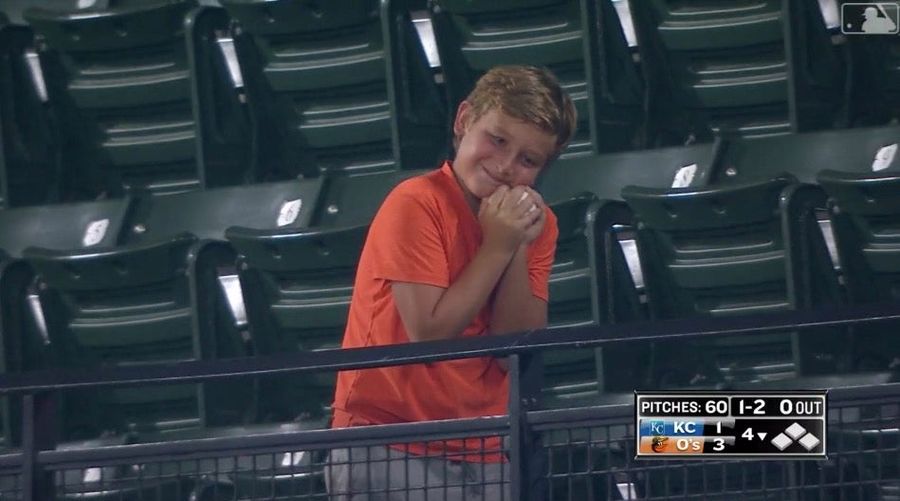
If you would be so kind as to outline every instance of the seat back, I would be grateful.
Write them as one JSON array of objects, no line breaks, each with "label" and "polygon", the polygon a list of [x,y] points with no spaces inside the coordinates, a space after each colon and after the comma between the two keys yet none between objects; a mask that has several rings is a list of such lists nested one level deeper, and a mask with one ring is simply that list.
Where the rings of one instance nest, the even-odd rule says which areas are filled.
[{"label": "seat back", "polygon": [[122,5],[87,12],[28,9],[24,15],[43,40],[42,58],[50,97],[60,118],[66,148],[64,158],[70,196],[94,196],[103,191],[114,195],[134,187],[145,187],[157,193],[172,193],[241,182],[250,163],[247,127],[237,96],[228,80],[224,60],[215,45],[215,30],[226,30],[228,21],[223,9],[199,8],[193,0]]},{"label": "seat back", "polygon": [[716,184],[730,184],[765,180],[787,172],[802,182],[813,184],[817,183],[817,174],[826,168],[859,173],[900,170],[900,155],[896,154],[900,140],[900,127],[896,126],[877,127],[822,131],[761,138],[746,138],[727,141],[720,165],[715,169],[711,181]]},{"label": "seat back", "polygon": [[855,303],[865,303],[900,299],[900,262],[897,257],[900,250],[897,229],[900,222],[900,199],[897,195],[900,178],[895,172],[880,174],[866,174],[827,170],[819,174],[819,181],[830,197],[830,214],[832,218],[841,262],[850,299]]},{"label": "seat back", "polygon": [[[713,184],[728,185],[766,180],[784,174],[792,175],[802,183],[816,184],[817,174],[824,169],[838,169],[849,172],[865,173],[894,171],[900,168],[900,156],[896,155],[900,138],[900,127],[894,126],[877,127],[820,131],[759,138],[743,138],[726,141],[721,163],[713,170]],[[832,256],[834,266],[840,268],[830,219],[825,213],[825,195],[821,194],[818,218],[822,232]]]},{"label": "seat back", "polygon": [[47,203],[55,200],[58,188],[57,144],[47,105],[46,91],[38,63],[32,30],[26,26],[10,24],[0,12],[0,208]]},{"label": "seat back", "polygon": [[[548,328],[583,325],[597,324],[598,283],[591,259],[593,255],[588,236],[589,211],[594,204],[594,197],[587,192],[571,199],[549,204],[557,218],[559,233],[556,244],[556,250],[549,280]],[[597,392],[595,359],[593,350],[557,350],[542,353],[544,372],[544,393],[555,398],[569,398]]]},{"label": "seat back", "polygon": [[[643,288],[638,257],[635,251],[631,213],[622,201],[620,193],[625,186],[632,184],[667,188],[677,181],[678,185],[703,186],[708,181],[719,147],[716,142],[688,146],[559,159],[543,176],[538,189],[559,217],[560,232],[554,266],[551,273],[549,314],[550,326],[616,323],[639,320],[646,317],[645,305],[640,302],[638,285]],[[646,357],[631,345],[606,347],[588,357],[583,353],[552,352],[544,361],[550,388],[563,385],[562,373],[570,380],[589,379],[599,382],[599,391],[630,391],[638,381],[645,381]],[[584,394],[581,384],[553,391],[557,396],[568,397],[567,393]]]},{"label": "seat back", "polygon": [[[837,282],[820,233],[817,239],[814,209],[794,192],[799,189],[789,177],[769,181],[719,188],[668,190],[628,187],[622,193],[638,220],[637,240],[650,309],[653,317],[658,319],[761,314],[835,304],[839,301]],[[836,362],[835,348],[821,336],[793,336],[775,334],[723,340],[693,354],[686,352],[696,367],[706,366],[710,373],[719,377],[773,377],[777,374],[762,375],[761,370],[778,369],[778,374],[790,375],[795,371],[817,371],[816,361]],[[669,343],[657,345],[658,355],[668,360],[675,360],[670,352],[680,348]],[[654,377],[666,379],[666,374],[658,373]],[[751,374],[737,375],[748,368]]]},{"label": "seat back", "polygon": [[[900,187],[900,176],[896,172],[875,174],[827,170],[820,173],[818,180],[829,196],[829,210],[845,284],[851,304],[860,304],[900,300],[900,199],[897,195]],[[894,335],[898,326],[894,323],[879,323],[856,330],[853,341],[855,363],[862,368],[886,368],[900,359],[900,344]]]},{"label": "seat back", "polygon": [[[552,320],[558,313],[573,319],[572,305],[563,305],[579,297],[577,303],[588,307],[575,316],[583,321],[601,323],[632,320],[643,317],[634,282],[641,282],[640,275],[632,277],[629,267],[638,268],[637,254],[623,254],[622,245],[633,250],[633,238],[630,234],[631,214],[622,201],[620,192],[625,186],[634,185],[664,188],[673,185],[702,186],[707,183],[718,153],[718,143],[703,143],[684,147],[614,153],[560,159],[543,174],[538,183],[538,190],[554,210],[562,209],[560,221],[560,237],[557,247],[556,263],[550,280],[551,294],[550,315]],[[598,288],[595,297],[589,297],[590,287],[573,286],[571,270],[575,262],[584,264],[592,286]],[[591,212],[589,228],[585,228],[586,206],[575,202],[586,197],[597,199]],[[575,295],[564,293],[561,287]],[[568,227],[574,231],[562,231]]]},{"label": "seat back", "polygon": [[[25,248],[39,246],[57,249],[102,249],[114,245],[121,239],[131,200],[125,199],[9,209],[0,211],[0,300],[0,361],[4,372],[17,372],[46,368],[54,363],[40,309],[32,302],[34,273],[31,267],[21,259]],[[12,399],[12,412],[5,404],[0,412],[6,414],[3,420],[7,425],[7,445],[19,443],[17,399]]]},{"label": "seat back", "polygon": [[597,156],[561,159],[541,175],[538,185],[544,199],[549,202],[564,200],[583,192],[593,193],[601,200],[622,201],[621,190],[628,185],[662,188],[677,186],[703,186],[708,183],[718,162],[722,143],[718,141],[684,146],[605,154]]},{"label": "seat back", "polygon": [[[38,293],[53,351],[59,365],[74,367],[114,366],[169,361],[197,360],[202,358],[195,293],[196,275],[185,259],[197,239],[187,233],[158,245],[109,249],[99,252],[64,252],[30,248],[24,254],[38,275]],[[206,425],[201,384],[90,391],[67,392],[63,402],[64,430],[69,438],[85,438],[104,432],[118,432],[138,428],[173,429]]]},{"label": "seat back", "polygon": [[[254,230],[249,228],[233,227],[227,231],[228,240],[239,252],[239,274],[256,354],[271,354],[289,351],[339,348],[345,327],[356,269],[369,223],[388,192],[403,179],[424,171],[389,171],[357,176],[341,176],[327,179],[320,209],[313,219],[314,225],[307,229]],[[289,384],[281,378],[263,383],[263,414],[282,419],[289,419],[305,412],[317,416],[326,411],[334,390],[334,374],[294,377]]]},{"label": "seat back", "polygon": [[314,176],[321,172],[367,172],[428,167],[435,164],[446,152],[445,112],[423,49],[407,10],[400,1],[350,0],[310,3],[291,0],[227,0],[222,3],[239,25],[241,34],[236,38],[250,101],[260,128],[260,150],[265,156],[263,161],[285,174]]},{"label": "seat back", "polygon": [[650,119],[661,126],[660,140],[683,140],[690,137],[705,138],[715,134],[752,137],[830,127],[843,98],[844,69],[833,47],[818,4],[815,0],[712,3],[696,0],[686,1],[652,0],[644,2],[630,2],[644,73],[650,87]]},{"label": "seat back", "polygon": [[89,202],[25,207],[0,211],[0,246],[11,258],[21,258],[25,249],[29,247],[41,247],[55,250],[105,248],[119,244],[123,238],[124,230],[133,202],[132,197]]},{"label": "seat back", "polygon": [[323,180],[318,178],[219,188],[169,195],[139,197],[139,202],[129,220],[129,231],[125,241],[129,244],[139,244],[165,240],[186,232],[203,239],[224,241],[227,227],[237,225],[252,228],[302,228],[308,226],[312,219],[322,190]]},{"label": "seat back", "polygon": [[[28,255],[44,286],[41,296],[54,346],[59,345],[68,364],[87,365],[123,365],[172,360],[212,359],[243,356],[247,351],[228,306],[228,294],[219,284],[220,270],[235,266],[235,253],[224,242],[225,229],[236,222],[262,228],[296,228],[306,224],[312,215],[322,181],[313,179],[142,197],[128,221],[128,233],[123,246],[88,255],[31,250]],[[187,385],[121,390],[95,395],[99,407],[111,417],[101,423],[115,430],[138,426],[167,429],[230,423],[249,417],[253,407],[244,405],[251,395],[250,385],[209,383],[202,385]]]},{"label": "seat back", "polygon": [[553,71],[576,104],[579,121],[576,137],[570,142],[567,153],[618,151],[633,148],[638,144],[637,132],[642,124],[643,84],[634,64],[615,9],[609,0],[595,2],[584,0],[547,0],[480,2],[469,2],[458,0],[433,0],[431,11],[435,39],[444,72],[450,110],[454,110],[472,89],[478,78],[491,67],[502,64],[525,64],[543,66]]}]

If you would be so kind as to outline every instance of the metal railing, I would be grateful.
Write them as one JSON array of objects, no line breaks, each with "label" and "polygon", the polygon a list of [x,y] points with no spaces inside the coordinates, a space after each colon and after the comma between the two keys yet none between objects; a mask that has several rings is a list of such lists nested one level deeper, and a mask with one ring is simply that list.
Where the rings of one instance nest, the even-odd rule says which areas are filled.
[{"label": "metal railing", "polygon": [[[400,499],[444,499],[443,495],[496,499],[895,499],[900,493],[900,384],[883,377],[880,384],[833,390],[829,397],[829,461],[635,461],[632,395],[603,395],[573,403],[573,408],[542,409],[536,376],[541,370],[540,353],[547,350],[600,347],[612,343],[689,339],[900,320],[900,303],[820,311],[722,319],[712,318],[533,331],[512,335],[218,361],[197,361],[99,369],[57,370],[5,375],[0,381],[0,395],[22,396],[22,446],[0,454],[0,499],[328,499],[324,479],[354,455],[329,458],[329,451],[351,447],[369,474],[402,475],[411,483]],[[128,438],[106,437],[78,444],[55,441],[55,394],[74,389],[186,383],[286,373],[329,371],[427,362],[489,355],[510,357],[509,413],[505,416],[321,430],[304,423],[191,430],[181,433],[138,433]],[[418,464],[402,453],[406,444],[461,439],[477,440],[509,460],[489,476],[481,463],[467,463],[450,456],[426,457]],[[426,470],[418,481],[417,471],[432,464],[459,469],[452,484],[432,485]]]}]

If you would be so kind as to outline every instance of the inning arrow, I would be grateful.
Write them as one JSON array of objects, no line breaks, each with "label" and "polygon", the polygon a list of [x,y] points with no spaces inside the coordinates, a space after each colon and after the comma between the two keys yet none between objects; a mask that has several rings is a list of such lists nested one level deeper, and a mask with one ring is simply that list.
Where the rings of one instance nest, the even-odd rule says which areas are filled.
[{"label": "inning arrow", "polygon": [[764,440],[764,439],[767,434],[766,432],[760,432],[756,434],[759,436],[759,437],[761,441]]}]

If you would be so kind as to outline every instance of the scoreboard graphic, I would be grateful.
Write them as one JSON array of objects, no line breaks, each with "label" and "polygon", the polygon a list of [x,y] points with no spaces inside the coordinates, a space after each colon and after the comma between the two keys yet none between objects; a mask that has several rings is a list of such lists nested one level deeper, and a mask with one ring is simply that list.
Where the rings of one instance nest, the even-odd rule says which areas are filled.
[{"label": "scoreboard graphic", "polygon": [[648,459],[729,457],[735,459],[826,459],[826,443],[827,393],[822,391],[786,392],[635,392],[635,399],[637,459]]}]

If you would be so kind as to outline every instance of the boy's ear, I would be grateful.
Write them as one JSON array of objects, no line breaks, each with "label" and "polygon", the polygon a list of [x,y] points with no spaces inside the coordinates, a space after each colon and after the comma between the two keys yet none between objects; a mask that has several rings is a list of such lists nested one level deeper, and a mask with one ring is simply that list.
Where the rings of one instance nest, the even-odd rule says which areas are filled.
[{"label": "boy's ear", "polygon": [[463,100],[459,104],[453,126],[453,133],[456,138],[461,138],[465,133],[470,121],[469,115],[471,111],[471,107],[467,100]]}]

